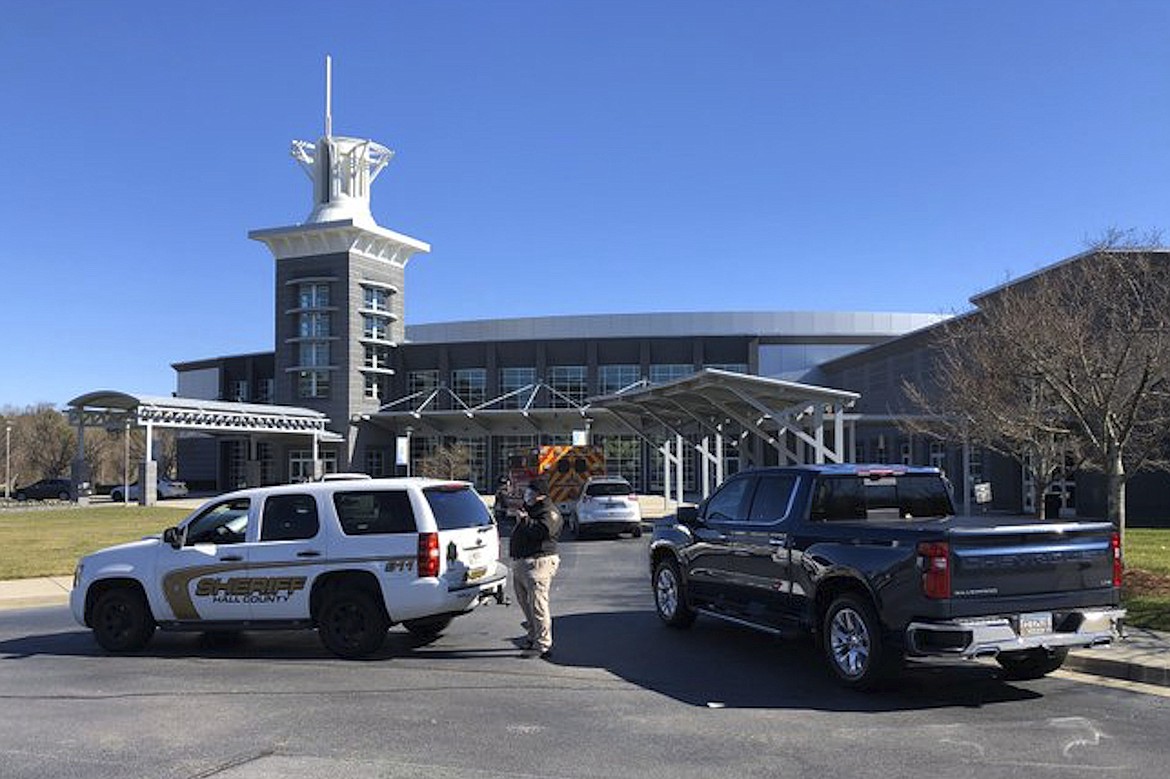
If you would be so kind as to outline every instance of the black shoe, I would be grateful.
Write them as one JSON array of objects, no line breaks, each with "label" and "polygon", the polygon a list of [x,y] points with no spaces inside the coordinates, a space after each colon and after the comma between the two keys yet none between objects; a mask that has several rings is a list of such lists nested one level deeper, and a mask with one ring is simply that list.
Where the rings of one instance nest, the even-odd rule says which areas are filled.
[{"label": "black shoe", "polygon": [[529,650],[533,648],[533,643],[531,639],[526,637],[518,637],[511,640],[517,647],[523,650]]},{"label": "black shoe", "polygon": [[521,657],[525,659],[533,659],[537,658],[548,661],[552,659],[552,652],[551,648],[542,652],[534,648],[525,650],[521,653]]},{"label": "black shoe", "polygon": [[528,622],[526,621],[522,621],[520,625],[521,629],[528,630],[530,626]]}]

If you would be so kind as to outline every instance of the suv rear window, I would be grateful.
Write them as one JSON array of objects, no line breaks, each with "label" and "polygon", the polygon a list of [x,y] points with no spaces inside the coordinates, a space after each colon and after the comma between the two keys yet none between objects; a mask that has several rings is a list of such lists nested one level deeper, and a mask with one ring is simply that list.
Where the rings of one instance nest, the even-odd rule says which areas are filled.
[{"label": "suv rear window", "polygon": [[440,531],[492,525],[492,519],[486,505],[470,487],[463,485],[425,487],[423,493],[435,518],[437,527]]},{"label": "suv rear window", "polygon": [[588,496],[602,496],[627,495],[632,493],[632,488],[628,483],[622,482],[600,482],[587,484],[585,492]]},{"label": "suv rear window", "polygon": [[404,490],[385,490],[377,491],[366,490],[362,491],[340,491],[334,494],[333,501],[343,532],[347,535],[387,534],[396,533],[416,533],[417,529],[409,496]]}]

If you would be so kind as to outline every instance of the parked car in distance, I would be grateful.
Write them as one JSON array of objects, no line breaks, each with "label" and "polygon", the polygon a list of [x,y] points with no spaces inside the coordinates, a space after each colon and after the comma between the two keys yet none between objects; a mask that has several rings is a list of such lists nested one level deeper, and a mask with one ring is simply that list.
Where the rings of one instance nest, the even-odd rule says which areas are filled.
[{"label": "parked car in distance", "polygon": [[70,480],[61,478],[49,478],[40,480],[24,487],[18,487],[13,493],[13,497],[18,501],[51,499],[70,500],[71,486]]},{"label": "parked car in distance", "polygon": [[612,534],[629,533],[635,538],[642,536],[642,517],[636,493],[628,481],[621,477],[613,476],[592,477],[585,483],[569,517],[569,524],[578,539],[590,534],[608,533]]},{"label": "parked car in distance", "polygon": [[[157,497],[162,498],[173,498],[184,497],[188,495],[188,489],[185,482],[174,480],[164,477],[159,477],[157,484]],[[111,500],[116,503],[124,500],[135,501],[139,500],[139,485],[135,483],[130,485],[127,489],[120,485],[113,488],[110,493]]]}]

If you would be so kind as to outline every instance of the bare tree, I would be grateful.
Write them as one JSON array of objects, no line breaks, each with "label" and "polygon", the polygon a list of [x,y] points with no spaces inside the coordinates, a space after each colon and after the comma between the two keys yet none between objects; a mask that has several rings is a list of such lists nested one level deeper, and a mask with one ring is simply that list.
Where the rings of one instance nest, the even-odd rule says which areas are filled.
[{"label": "bare tree", "polygon": [[1125,484],[1131,474],[1145,468],[1169,468],[1164,452],[1170,412],[1170,251],[1147,248],[1150,239],[1134,243],[1129,234],[1113,231],[1080,256],[976,297],[976,308],[960,326],[970,330],[961,337],[939,342],[938,388],[910,388],[910,396],[923,408],[962,420],[972,435],[986,441],[1017,442],[1007,449],[1030,447],[1041,469],[1052,467],[1056,449],[1044,450],[1044,440],[1052,441],[1060,451],[1069,445],[1089,466],[1103,470],[1107,481],[1107,515],[1125,533]]},{"label": "bare tree", "polygon": [[417,468],[418,475],[434,478],[468,480],[471,476],[470,450],[464,444],[453,444],[440,446],[420,461]]},{"label": "bare tree", "polygon": [[75,454],[76,444],[76,434],[63,415],[49,404],[42,404],[31,408],[18,419],[14,433],[31,476],[38,478],[61,476],[66,473]]},{"label": "bare tree", "polygon": [[905,418],[900,425],[909,432],[944,440],[963,441],[1015,460],[1032,478],[1032,504],[1041,518],[1045,517],[1043,495],[1072,455],[1079,464],[1079,441],[1060,404],[1033,370],[1023,365],[1004,363],[997,342],[986,336],[984,323],[979,315],[965,315],[938,326],[935,348],[933,382],[929,386],[903,380],[903,392],[922,416]]}]

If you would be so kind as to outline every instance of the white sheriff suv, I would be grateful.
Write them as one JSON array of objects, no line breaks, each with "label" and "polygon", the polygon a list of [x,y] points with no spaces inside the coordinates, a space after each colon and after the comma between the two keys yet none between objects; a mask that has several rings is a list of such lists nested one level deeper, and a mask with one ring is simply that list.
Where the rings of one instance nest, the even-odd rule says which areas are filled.
[{"label": "white sheriff suv", "polygon": [[486,506],[470,484],[417,478],[332,481],[241,490],[210,500],[179,524],[156,536],[98,551],[81,559],[75,573],[70,607],[78,622],[92,628],[97,642],[111,652],[143,649],[157,628],[205,631],[316,628],[325,647],[343,658],[363,657],[380,649],[389,626],[398,623],[427,641],[437,636],[450,622],[491,597],[503,603],[507,569],[499,559],[499,533]]}]

